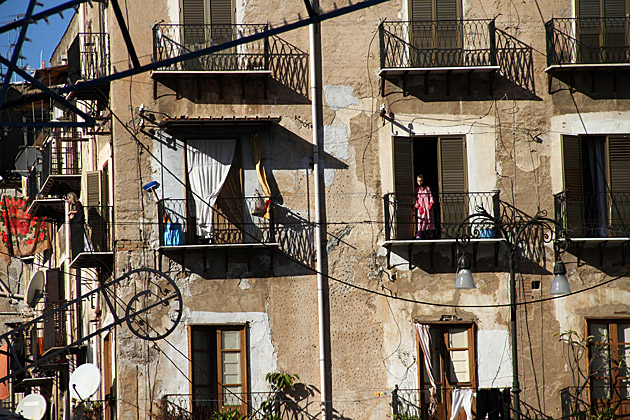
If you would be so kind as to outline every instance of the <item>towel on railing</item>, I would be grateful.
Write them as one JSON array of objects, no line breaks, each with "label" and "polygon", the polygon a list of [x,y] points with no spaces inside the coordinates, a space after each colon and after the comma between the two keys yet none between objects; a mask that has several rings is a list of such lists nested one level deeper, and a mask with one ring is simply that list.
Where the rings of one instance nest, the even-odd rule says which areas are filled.
[{"label": "towel on railing", "polygon": [[27,199],[23,197],[15,197],[4,195],[0,204],[1,217],[0,218],[0,258],[9,264],[12,256],[31,256],[51,248],[51,223],[45,221],[34,217],[26,211],[27,205]]}]

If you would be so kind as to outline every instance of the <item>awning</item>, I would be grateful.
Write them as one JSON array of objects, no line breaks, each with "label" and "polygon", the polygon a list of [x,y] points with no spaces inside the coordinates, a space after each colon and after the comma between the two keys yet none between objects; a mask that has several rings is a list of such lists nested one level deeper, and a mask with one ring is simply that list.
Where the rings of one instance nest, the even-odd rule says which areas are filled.
[{"label": "awning", "polygon": [[166,132],[177,137],[181,137],[201,139],[225,139],[226,135],[232,138],[247,134],[253,131],[279,123],[282,117],[261,116],[247,117],[202,117],[192,118],[184,116],[177,118],[165,118],[157,124],[161,128]]}]

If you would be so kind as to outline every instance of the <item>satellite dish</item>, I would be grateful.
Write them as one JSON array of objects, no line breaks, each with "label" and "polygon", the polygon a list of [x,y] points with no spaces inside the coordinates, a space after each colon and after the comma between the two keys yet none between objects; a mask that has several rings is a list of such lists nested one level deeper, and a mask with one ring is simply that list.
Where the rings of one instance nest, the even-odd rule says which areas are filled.
[{"label": "satellite dish", "polygon": [[77,368],[72,374],[69,381],[70,393],[70,397],[81,401],[85,401],[95,394],[100,384],[101,376],[99,368],[95,365],[90,363],[85,363]]},{"label": "satellite dish", "polygon": [[45,277],[45,273],[40,270],[35,273],[31,279],[28,285],[26,295],[26,299],[27,303],[31,308],[35,307],[40,299],[43,295]]},{"label": "satellite dish", "polygon": [[19,403],[16,410],[16,413],[19,414],[28,419],[35,420],[41,420],[44,416],[46,412],[47,406],[46,399],[42,395],[34,393],[35,394],[30,394],[23,398]]}]

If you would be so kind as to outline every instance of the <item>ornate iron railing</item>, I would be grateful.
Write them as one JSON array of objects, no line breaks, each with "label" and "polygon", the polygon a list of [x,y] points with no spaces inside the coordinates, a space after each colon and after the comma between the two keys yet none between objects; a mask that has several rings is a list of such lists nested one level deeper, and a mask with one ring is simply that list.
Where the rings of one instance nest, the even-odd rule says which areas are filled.
[{"label": "ornate iron railing", "polygon": [[[500,215],[499,200],[499,192],[495,192],[455,193],[433,193],[434,205],[432,209],[435,228],[434,239],[454,239],[457,233],[457,228],[461,221],[474,212],[477,207],[481,206],[496,215]],[[385,234],[387,240],[395,239],[400,240],[414,239],[416,235],[417,221],[415,203],[416,195],[388,193],[384,197]],[[475,224],[474,232],[470,232],[473,237],[480,238],[494,238],[498,233],[491,224],[481,226]]]},{"label": "ornate iron railing", "polygon": [[406,68],[423,67],[421,68],[496,66],[496,48],[494,20],[484,20],[418,21],[383,21],[379,27],[381,68]]},{"label": "ornate iron railing", "polygon": [[81,70],[81,75],[84,80],[90,80],[109,75],[110,69],[109,33],[79,33]]},{"label": "ornate iron railing", "polygon": [[[200,200],[188,199],[166,199],[158,201],[159,233],[159,242],[161,246],[173,246],[211,244],[271,243],[276,242],[276,232],[274,218],[274,205],[272,197],[256,197],[219,198],[212,207]],[[205,222],[198,221],[198,215],[203,215]],[[199,205],[203,209],[196,209]]]},{"label": "ornate iron railing", "polygon": [[42,176],[40,186],[45,183],[49,176],[54,175],[81,175],[81,162],[78,142],[55,142],[49,142],[42,150]]},{"label": "ornate iron railing", "polygon": [[555,207],[555,221],[565,228],[571,238],[588,237],[597,238],[630,237],[630,192],[580,193],[565,191],[554,195]]},{"label": "ornate iron railing", "polygon": [[608,18],[553,18],[546,23],[547,62],[549,66],[553,65],[630,63],[630,18],[626,17]]},{"label": "ornate iron railing", "polygon": [[70,225],[72,254],[73,260],[80,252],[108,252],[112,251],[112,241],[111,222],[113,219],[113,206],[85,206],[82,213],[75,215],[73,219],[67,219]]},{"label": "ornate iron railing", "polygon": [[[190,52],[242,38],[266,30],[269,26],[265,24],[237,24],[223,25],[201,24],[196,25],[170,24],[158,24],[153,27],[153,51],[156,61],[175,57]],[[197,58],[173,64],[161,70],[183,71],[237,71],[270,70],[270,36],[265,38]]]},{"label": "ornate iron railing", "polygon": [[[270,414],[276,414],[278,418],[283,418],[279,405],[283,402],[272,392],[231,393],[225,392],[212,395],[174,394],[168,394],[163,397],[164,404],[163,408],[166,419],[210,419],[212,415],[218,411],[229,409],[238,411],[243,415],[247,415],[247,420],[254,420],[270,418]],[[274,403],[278,403],[276,407],[270,408],[273,413],[265,412],[262,407],[263,403],[274,399]]]}]

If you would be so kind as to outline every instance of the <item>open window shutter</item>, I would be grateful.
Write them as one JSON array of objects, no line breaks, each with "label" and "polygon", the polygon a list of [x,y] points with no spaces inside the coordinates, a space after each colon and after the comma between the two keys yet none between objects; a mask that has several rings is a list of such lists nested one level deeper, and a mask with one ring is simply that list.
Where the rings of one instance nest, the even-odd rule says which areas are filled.
[{"label": "open window shutter", "polygon": [[44,319],[43,352],[53,347],[60,347],[65,345],[65,311],[60,311],[53,313],[63,302],[65,293],[64,292],[62,277],[59,270],[46,270],[45,296],[46,294],[44,314],[49,313]]},{"label": "open window shutter", "polygon": [[211,35],[214,43],[220,43],[229,41],[235,39],[235,29],[232,25],[232,0],[211,0],[210,3],[209,17],[211,25]]},{"label": "open window shutter", "polygon": [[609,166],[611,197],[610,216],[611,224],[610,228],[611,234],[627,236],[630,229],[630,210],[627,205],[622,204],[623,199],[630,195],[630,137],[622,136],[610,136],[608,139],[608,148]]},{"label": "open window shutter", "polygon": [[459,224],[468,214],[467,208],[468,202],[466,180],[466,162],[465,143],[463,137],[441,137],[439,141],[440,167],[440,189],[441,197],[440,204],[442,229],[447,231],[442,234],[451,235]]},{"label": "open window shutter", "polygon": [[432,48],[433,44],[432,30],[433,26],[432,21],[434,20],[433,11],[433,0],[410,0],[410,32],[409,36],[412,47],[409,53],[410,65],[417,67],[423,67],[431,65],[431,54],[427,54],[427,50]]},{"label": "open window shutter", "polygon": [[429,21],[433,20],[432,4],[432,0],[410,0],[411,10],[410,16],[412,21]]},{"label": "open window shutter", "polygon": [[573,236],[583,236],[584,204],[582,173],[582,165],[580,140],[579,136],[565,135],[562,138],[563,176],[564,174],[564,188],[566,196],[565,211],[566,228],[569,234]]},{"label": "open window shutter", "polygon": [[414,237],[415,218],[414,197],[413,151],[411,138],[399,137],[394,137],[393,142],[393,161],[395,202],[394,215],[395,224],[394,231],[392,236],[397,239],[409,239]]},{"label": "open window shutter", "polygon": [[87,218],[88,232],[87,233],[92,245],[96,251],[102,251],[102,242],[104,225],[102,216],[103,212],[102,206],[101,181],[101,171],[91,171],[86,174],[86,184],[87,199],[85,205],[87,206],[86,210]]}]

